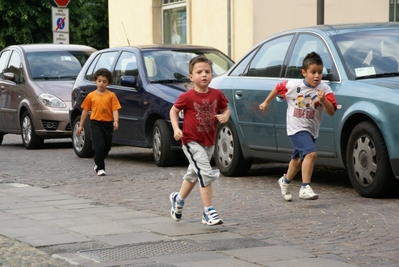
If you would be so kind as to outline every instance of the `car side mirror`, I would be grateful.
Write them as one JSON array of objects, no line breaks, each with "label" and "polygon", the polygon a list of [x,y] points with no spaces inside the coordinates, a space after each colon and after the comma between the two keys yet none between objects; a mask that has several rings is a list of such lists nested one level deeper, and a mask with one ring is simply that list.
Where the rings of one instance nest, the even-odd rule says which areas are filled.
[{"label": "car side mirror", "polygon": [[121,86],[131,87],[136,88],[137,86],[137,81],[135,76],[121,76],[121,80],[120,82]]},{"label": "car side mirror", "polygon": [[4,78],[7,80],[9,80],[15,82],[15,74],[11,72],[5,72],[4,74]]}]

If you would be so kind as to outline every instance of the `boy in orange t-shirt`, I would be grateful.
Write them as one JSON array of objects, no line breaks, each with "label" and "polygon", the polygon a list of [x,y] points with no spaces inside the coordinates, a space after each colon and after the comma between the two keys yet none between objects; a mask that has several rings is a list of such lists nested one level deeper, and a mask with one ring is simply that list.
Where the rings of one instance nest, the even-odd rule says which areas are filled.
[{"label": "boy in orange t-shirt", "polygon": [[112,74],[108,69],[100,68],[94,74],[94,79],[97,86],[96,90],[88,94],[81,106],[83,110],[81,116],[79,127],[76,132],[79,137],[80,133],[91,109],[90,122],[91,138],[95,155],[94,158],[95,165],[94,166],[94,172],[99,176],[105,176],[105,159],[111,149],[112,137],[113,131],[118,129],[119,112],[118,111],[121,107],[120,103],[115,94],[107,89],[107,87],[112,81]]}]

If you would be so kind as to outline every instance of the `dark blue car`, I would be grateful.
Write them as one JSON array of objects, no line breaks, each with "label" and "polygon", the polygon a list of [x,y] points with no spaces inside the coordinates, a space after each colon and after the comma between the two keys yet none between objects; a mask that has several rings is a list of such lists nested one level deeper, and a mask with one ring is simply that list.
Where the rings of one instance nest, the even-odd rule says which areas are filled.
[{"label": "dark blue car", "polygon": [[233,65],[233,61],[227,56],[215,48],[189,45],[150,45],[146,46],[135,46],[117,47],[101,50],[92,55],[82,69],[73,87],[72,98],[72,107],[69,113],[73,131],[73,147],[76,154],[80,157],[93,157],[93,152],[89,133],[90,129],[89,123],[85,123],[82,135],[76,136],[76,130],[79,126],[82,102],[87,94],[96,89],[96,85],[92,78],[94,72],[100,68],[107,68],[113,73],[113,82],[107,88],[116,94],[122,107],[119,112],[119,129],[113,134],[113,144],[133,146],[147,148],[152,148],[154,160],[157,166],[169,166],[174,164],[176,159],[176,152],[181,150],[181,143],[174,140],[169,115],[169,111],[179,95],[194,86],[188,78],[188,64],[191,58],[200,55],[204,55],[213,61],[214,77],[223,74]]}]

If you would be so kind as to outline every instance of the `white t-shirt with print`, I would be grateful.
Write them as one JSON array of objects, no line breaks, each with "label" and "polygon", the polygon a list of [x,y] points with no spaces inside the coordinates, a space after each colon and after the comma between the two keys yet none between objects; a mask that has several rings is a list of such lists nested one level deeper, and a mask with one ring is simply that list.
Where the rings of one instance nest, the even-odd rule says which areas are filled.
[{"label": "white t-shirt with print", "polygon": [[288,136],[293,135],[300,131],[309,131],[315,140],[319,134],[319,128],[321,123],[323,110],[322,104],[320,102],[318,96],[318,89],[325,91],[325,97],[336,107],[335,97],[330,87],[326,83],[321,83],[315,88],[305,85],[304,80],[289,80],[277,84],[276,89],[281,96],[287,101],[288,107],[286,116],[287,128],[287,132]]}]

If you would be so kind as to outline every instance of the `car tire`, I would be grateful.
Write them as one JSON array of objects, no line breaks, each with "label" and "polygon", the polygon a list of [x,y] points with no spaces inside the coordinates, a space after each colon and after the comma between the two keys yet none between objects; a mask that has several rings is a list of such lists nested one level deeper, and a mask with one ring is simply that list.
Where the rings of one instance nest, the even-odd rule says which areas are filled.
[{"label": "car tire", "polygon": [[171,149],[171,138],[169,129],[165,121],[161,119],[155,121],[153,128],[152,140],[152,144],[153,156],[155,164],[160,167],[165,167],[173,165],[174,161],[176,157],[175,153]]},{"label": "car tire", "polygon": [[41,148],[43,144],[44,140],[35,133],[35,129],[30,115],[28,111],[25,111],[22,116],[21,121],[21,136],[23,144],[27,149],[34,149]]},{"label": "car tire", "polygon": [[397,182],[393,174],[390,163],[388,153],[382,134],[376,125],[369,121],[364,121],[355,126],[349,137],[346,155],[348,172],[352,186],[360,196],[374,198],[387,196],[397,188]]},{"label": "car tire", "polygon": [[90,136],[90,126],[88,121],[84,125],[80,136],[77,135],[76,132],[80,125],[80,120],[81,116],[79,116],[74,120],[73,124],[72,137],[72,144],[76,155],[81,158],[90,158],[94,156],[94,151],[92,147],[92,142]]},{"label": "car tire", "polygon": [[227,123],[223,124],[218,123],[217,130],[215,147],[214,156],[214,160],[216,165],[222,174],[226,176],[241,176],[246,175],[249,171],[252,165],[252,161],[245,159],[242,152],[237,132],[232,122],[229,120]]},{"label": "car tire", "polygon": [[0,133],[0,145],[1,145],[3,140],[4,134]]}]

